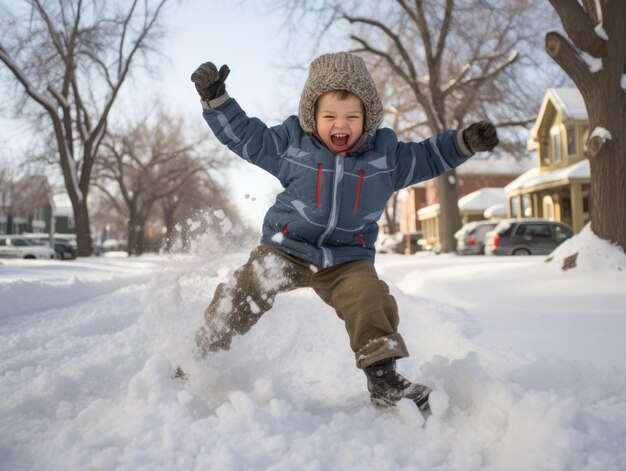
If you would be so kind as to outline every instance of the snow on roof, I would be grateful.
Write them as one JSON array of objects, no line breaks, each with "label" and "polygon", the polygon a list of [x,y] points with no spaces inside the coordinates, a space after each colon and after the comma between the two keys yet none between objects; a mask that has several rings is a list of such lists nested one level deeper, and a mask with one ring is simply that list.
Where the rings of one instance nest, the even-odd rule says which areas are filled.
[{"label": "snow on roof", "polygon": [[417,212],[418,217],[427,217],[431,215],[436,215],[439,211],[440,206],[439,203],[437,203],[421,208]]},{"label": "snow on roof", "polygon": [[521,159],[517,159],[511,156],[497,157],[491,156],[486,158],[480,157],[474,157],[456,169],[458,175],[468,174],[510,175],[519,175],[535,165],[535,161],[533,158]]},{"label": "snow on roof", "polygon": [[579,90],[574,87],[569,87],[567,88],[550,88],[549,90],[558,106],[566,116],[575,119],[588,119],[588,115],[584,100]]},{"label": "snow on roof", "polygon": [[[458,206],[461,211],[483,211],[495,205],[506,205],[506,198],[504,188],[499,188],[487,187],[473,192],[461,197],[458,201]],[[422,208],[417,211],[418,216],[424,218],[437,214],[440,208],[439,202]]]},{"label": "snow on roof", "polygon": [[579,178],[590,178],[590,170],[589,161],[586,159],[569,166],[548,173],[541,173],[538,167],[531,169],[504,187],[505,192],[508,193],[520,189],[558,181]]},{"label": "snow on roof", "polygon": [[484,210],[496,204],[506,204],[506,198],[504,188],[500,188],[486,187],[468,194],[462,197],[458,201],[459,210],[471,211],[472,210]]},{"label": "snow on roof", "polygon": [[487,219],[495,218],[500,217],[505,217],[508,215],[506,205],[502,204],[496,204],[491,206],[484,211],[483,216]]}]

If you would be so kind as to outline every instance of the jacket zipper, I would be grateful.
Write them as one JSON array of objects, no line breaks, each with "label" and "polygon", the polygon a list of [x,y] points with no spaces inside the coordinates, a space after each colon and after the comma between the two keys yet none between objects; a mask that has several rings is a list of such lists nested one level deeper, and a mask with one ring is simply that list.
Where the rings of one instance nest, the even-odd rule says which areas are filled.
[{"label": "jacket zipper", "polygon": [[358,207],[360,198],[361,191],[364,177],[364,171],[365,170],[361,169],[359,175],[359,183],[358,183],[356,199],[354,207],[354,214],[358,213],[357,212]]},{"label": "jacket zipper", "polygon": [[317,180],[317,184],[316,203],[317,207],[321,207],[321,188],[323,172],[323,168],[322,163],[319,163],[318,168]]},{"label": "jacket zipper", "polygon": [[345,154],[338,154],[335,159],[333,180],[331,205],[329,217],[327,225],[323,233],[318,238],[316,245],[321,249],[323,258],[322,265],[325,268],[333,265],[333,261],[332,252],[327,248],[323,247],[323,245],[330,233],[335,230],[338,217],[338,205],[340,186],[344,171],[344,162]]}]

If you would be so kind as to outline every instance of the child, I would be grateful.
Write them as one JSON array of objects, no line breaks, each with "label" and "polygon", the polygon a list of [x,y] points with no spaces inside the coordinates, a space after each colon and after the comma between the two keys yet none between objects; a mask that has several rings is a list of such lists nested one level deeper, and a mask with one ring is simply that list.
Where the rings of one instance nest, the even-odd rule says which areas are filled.
[{"label": "child", "polygon": [[199,353],[203,358],[210,352],[229,348],[233,337],[247,332],[272,305],[276,294],[302,287],[311,287],[344,321],[357,367],[364,370],[372,402],[388,407],[404,397],[414,400],[422,412],[428,410],[429,388],[408,381],[396,372],[395,359],[409,356],[404,342],[397,330],[399,319],[396,303],[386,283],[379,279],[373,264],[379,219],[388,200],[395,191],[442,174],[466,161],[474,152],[492,150],[498,143],[495,127],[489,122],[474,123],[462,132],[446,131],[419,143],[401,143],[391,129],[378,129],[383,117],[383,108],[374,82],[361,58],[349,53],[324,54],[312,62],[299,105],[299,116],[292,116],[280,125],[269,128],[257,118],[249,118],[225,90],[225,81],[230,71],[226,64],[218,70],[211,62],[203,63],[190,77],[201,97],[204,117],[218,139],[239,156],[276,176],[284,188],[264,218],[261,245],[252,251],[247,262],[235,272],[234,280],[218,286],[205,315],[206,324],[195,334]]}]

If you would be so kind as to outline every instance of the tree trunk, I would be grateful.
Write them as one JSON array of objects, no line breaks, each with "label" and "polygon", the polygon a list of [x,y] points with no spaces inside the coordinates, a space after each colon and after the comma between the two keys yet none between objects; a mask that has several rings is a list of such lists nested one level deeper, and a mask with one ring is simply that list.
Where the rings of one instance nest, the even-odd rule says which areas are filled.
[{"label": "tree trunk", "polygon": [[384,211],[385,218],[387,225],[389,234],[395,234],[398,230],[396,222],[397,202],[398,196],[398,192],[395,192],[392,196],[390,202],[385,206]]},{"label": "tree trunk", "polygon": [[[591,178],[590,213],[592,230],[598,237],[617,243],[626,251],[626,199],[624,187],[626,176],[626,31],[623,24],[626,13],[626,1],[601,1],[567,2],[560,0],[549,0],[560,17],[571,43],[557,31],[546,34],[546,51],[573,80],[582,94],[588,114],[590,138],[588,144]],[[585,52],[587,56],[581,55],[580,51]]]},{"label": "tree trunk", "polygon": [[456,171],[452,170],[436,179],[440,208],[439,237],[441,245],[440,250],[441,253],[449,253],[456,251],[456,242],[454,235],[460,227],[460,215],[458,207],[458,195]]},{"label": "tree trunk", "polygon": [[597,90],[595,95],[606,95],[591,97],[590,108],[594,109],[593,117],[590,109],[590,133],[598,126],[605,127],[612,138],[605,140],[598,136],[590,140],[589,145],[591,177],[591,228],[598,237],[618,243],[626,252],[626,198],[624,190],[624,183],[626,179],[626,94],[623,90],[620,95],[616,96]]},{"label": "tree trunk", "polygon": [[86,200],[82,200],[81,202],[76,202],[72,201],[77,244],[77,255],[85,257],[93,255],[93,249],[90,228],[89,214]]}]

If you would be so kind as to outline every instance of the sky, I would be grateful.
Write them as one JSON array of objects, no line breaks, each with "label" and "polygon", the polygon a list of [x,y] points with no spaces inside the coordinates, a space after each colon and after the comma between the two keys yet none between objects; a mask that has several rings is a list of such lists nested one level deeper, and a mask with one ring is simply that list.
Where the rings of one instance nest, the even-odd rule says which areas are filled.
[{"label": "sky", "polygon": [[[243,263],[253,245],[238,248],[231,239],[239,229],[226,227],[224,235],[206,234],[196,241],[192,253],[185,256],[95,257],[72,260],[0,260],[0,471],[27,470],[69,471],[86,469],[236,471],[242,470],[383,471],[444,469],[451,471],[623,471],[626,467],[626,296],[625,286],[626,256],[623,250],[597,238],[588,227],[548,256],[532,256],[378,255],[375,267],[398,302],[401,333],[412,356],[397,361],[400,374],[432,388],[431,415],[425,420],[412,402],[403,399],[394,410],[379,410],[370,405],[364,374],[357,369],[342,321],[308,288],[277,296],[274,306],[247,335],[235,337],[231,349],[199,362],[193,359],[193,336],[215,287]],[[190,375],[183,384],[170,376],[179,365]],[[564,259],[577,252],[576,268],[562,270]]]}]

